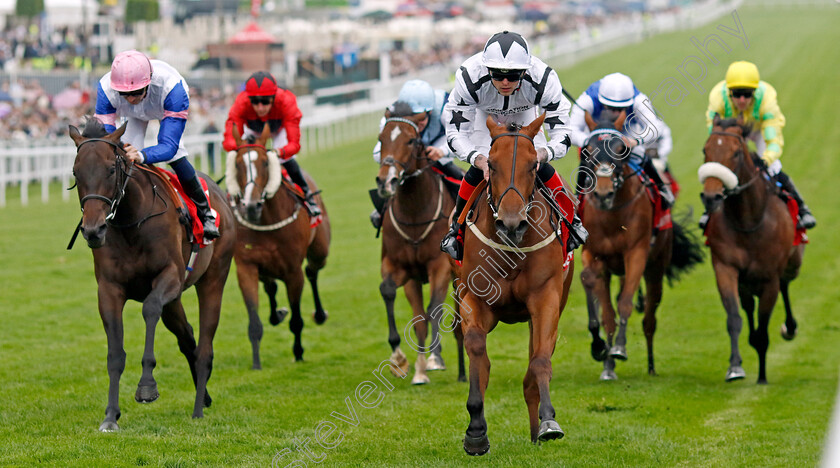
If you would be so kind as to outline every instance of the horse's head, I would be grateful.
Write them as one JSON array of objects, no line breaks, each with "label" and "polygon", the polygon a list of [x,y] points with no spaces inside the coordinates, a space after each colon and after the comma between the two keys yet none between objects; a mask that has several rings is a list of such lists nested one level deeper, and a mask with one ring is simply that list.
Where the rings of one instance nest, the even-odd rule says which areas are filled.
[{"label": "horse's head", "polygon": [[235,124],[232,131],[237,148],[235,153],[231,152],[228,157],[226,172],[227,187],[235,208],[247,221],[259,224],[265,200],[274,196],[282,181],[280,162],[278,157],[268,152],[265,145],[270,137],[271,131],[267,123],[263,128],[261,135],[257,138],[242,139]]},{"label": "horse's head", "polygon": [[723,201],[739,184],[739,174],[747,174],[755,170],[749,154],[749,150],[744,137],[749,134],[750,128],[744,125],[740,119],[721,119],[717,114],[713,121],[712,131],[703,148],[705,159],[704,163],[698,170],[698,176],[703,186],[701,199],[707,212],[711,212],[719,209]]},{"label": "horse's head", "polygon": [[397,187],[410,178],[418,176],[429,164],[429,159],[425,157],[424,146],[421,139],[421,127],[428,116],[425,112],[415,114],[407,103],[397,101],[391,109],[386,110],[385,117],[385,123],[379,136],[381,158],[379,171],[376,178],[376,182],[379,195],[383,198],[391,197],[396,193]]},{"label": "horse's head", "polygon": [[488,165],[490,174],[488,188],[488,201],[494,217],[497,235],[506,237],[516,245],[520,243],[528,227],[528,215],[534,195],[538,161],[533,139],[541,130],[545,115],[544,114],[525,127],[514,124],[508,125],[498,125],[490,115],[486,122],[492,138],[488,159]]},{"label": "horse's head", "polygon": [[625,180],[624,168],[630,152],[622,133],[626,116],[624,110],[619,115],[605,110],[597,123],[587,114],[587,124],[591,131],[590,137],[582,151],[582,161],[595,174],[594,185],[591,189],[590,193],[597,202],[601,209],[607,210],[613,207],[616,195]]},{"label": "horse's head", "polygon": [[124,195],[128,177],[129,162],[124,156],[120,140],[125,130],[125,124],[112,134],[108,134],[100,122],[95,119],[89,119],[82,134],[75,126],[69,126],[69,134],[77,146],[77,155],[74,162],[73,169],[77,190],[83,215],[80,229],[89,246],[94,249],[104,245],[107,227],[106,222],[112,220]]}]

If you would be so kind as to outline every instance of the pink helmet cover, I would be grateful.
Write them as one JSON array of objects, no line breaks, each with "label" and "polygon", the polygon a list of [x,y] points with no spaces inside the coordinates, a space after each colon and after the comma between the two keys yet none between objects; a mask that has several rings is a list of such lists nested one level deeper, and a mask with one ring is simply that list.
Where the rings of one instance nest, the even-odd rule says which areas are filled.
[{"label": "pink helmet cover", "polygon": [[148,86],[151,81],[152,69],[151,63],[146,55],[136,50],[130,50],[122,52],[116,56],[112,64],[110,80],[111,80],[111,88],[119,92],[126,92],[138,90]]}]

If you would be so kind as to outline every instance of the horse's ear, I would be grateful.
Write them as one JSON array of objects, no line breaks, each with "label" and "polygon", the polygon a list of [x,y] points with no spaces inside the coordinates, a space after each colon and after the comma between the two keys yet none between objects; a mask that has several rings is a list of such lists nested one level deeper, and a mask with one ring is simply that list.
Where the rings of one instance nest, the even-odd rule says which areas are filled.
[{"label": "horse's ear", "polygon": [[715,127],[720,125],[721,119],[720,115],[717,113],[715,113],[713,119],[712,126]]},{"label": "horse's ear", "polygon": [[506,128],[502,125],[499,125],[493,118],[490,114],[486,120],[486,125],[492,136],[500,132]]},{"label": "horse's ear", "polygon": [[107,138],[115,142],[119,142],[121,137],[122,137],[126,130],[127,126],[127,122],[126,122],[119,128],[109,135],[108,136]]},{"label": "horse's ear", "polygon": [[77,147],[79,146],[82,141],[84,141],[84,139],[80,133],[77,127],[70,125],[69,128],[69,135],[74,142]]},{"label": "horse's ear", "polygon": [[536,136],[540,131],[543,124],[546,116],[544,111],[538,118],[528,125],[522,128],[522,133],[526,134],[532,137]]},{"label": "horse's ear", "polygon": [[597,126],[597,124],[594,120],[592,116],[588,111],[584,111],[584,116],[586,124],[590,131],[594,130]]},{"label": "horse's ear", "polygon": [[389,107],[388,106],[385,110],[385,114],[384,115],[386,119],[391,118],[392,114],[391,112],[391,108]]},{"label": "horse's ear", "polygon": [[271,131],[270,126],[267,121],[263,127],[263,129],[257,143],[261,145],[264,145],[271,137]]},{"label": "horse's ear", "polygon": [[620,132],[624,132],[624,126],[627,116],[626,110],[622,110],[617,119],[615,120],[614,125],[616,130]]},{"label": "horse's ear", "polygon": [[232,135],[234,139],[236,146],[238,147],[242,145],[241,135],[238,127],[239,126],[234,123],[232,126]]}]

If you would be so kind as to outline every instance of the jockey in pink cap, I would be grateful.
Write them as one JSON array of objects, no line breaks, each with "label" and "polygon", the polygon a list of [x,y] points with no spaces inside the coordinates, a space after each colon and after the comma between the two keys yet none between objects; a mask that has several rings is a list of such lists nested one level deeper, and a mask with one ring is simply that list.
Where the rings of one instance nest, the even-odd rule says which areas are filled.
[{"label": "jockey in pink cap", "polygon": [[[158,60],[151,60],[142,53],[135,50],[119,53],[113,61],[111,71],[103,76],[99,82],[94,117],[104,124],[107,131],[114,132],[118,118],[127,120],[127,127],[122,139],[129,160],[149,164],[166,162],[170,164],[186,193],[195,204],[200,219],[204,227],[204,236],[208,239],[218,238],[220,234],[215,224],[215,213],[210,207],[205,193],[194,168],[186,157],[188,154],[182,140],[189,108],[188,87],[183,77],[170,65]],[[144,147],[144,139],[149,120],[158,120],[160,124],[156,145]]]}]

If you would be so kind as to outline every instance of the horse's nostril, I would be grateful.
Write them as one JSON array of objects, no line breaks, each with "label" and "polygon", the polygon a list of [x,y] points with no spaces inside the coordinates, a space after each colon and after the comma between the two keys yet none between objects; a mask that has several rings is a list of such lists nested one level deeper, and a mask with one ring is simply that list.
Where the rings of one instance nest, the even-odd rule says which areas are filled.
[{"label": "horse's nostril", "polygon": [[528,223],[527,219],[520,221],[518,228],[517,227],[517,232],[524,232],[528,227]]}]

